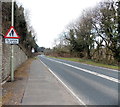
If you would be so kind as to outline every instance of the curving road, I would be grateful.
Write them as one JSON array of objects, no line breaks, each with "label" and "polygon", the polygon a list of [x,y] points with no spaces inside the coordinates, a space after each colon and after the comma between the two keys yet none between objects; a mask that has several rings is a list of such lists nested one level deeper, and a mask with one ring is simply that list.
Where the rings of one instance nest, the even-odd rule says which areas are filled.
[{"label": "curving road", "polygon": [[116,70],[107,69],[100,67],[92,66],[85,64],[78,63],[76,62],[63,60],[61,59],[51,58],[42,55],[38,57],[41,59],[40,60],[45,64],[61,79],[76,95],[77,96],[87,105],[118,105],[118,71]]}]

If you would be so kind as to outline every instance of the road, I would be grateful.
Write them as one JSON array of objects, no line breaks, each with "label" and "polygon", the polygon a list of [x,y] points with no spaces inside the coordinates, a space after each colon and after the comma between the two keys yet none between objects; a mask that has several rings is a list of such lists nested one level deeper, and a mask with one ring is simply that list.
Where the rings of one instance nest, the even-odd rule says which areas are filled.
[{"label": "road", "polygon": [[50,68],[50,69],[68,88],[74,92],[77,97],[86,105],[118,105],[118,72],[117,70],[113,70],[107,69],[100,67],[92,66],[85,64],[75,62],[71,61],[62,60],[62,59],[51,58],[41,55],[39,57],[42,62]]}]

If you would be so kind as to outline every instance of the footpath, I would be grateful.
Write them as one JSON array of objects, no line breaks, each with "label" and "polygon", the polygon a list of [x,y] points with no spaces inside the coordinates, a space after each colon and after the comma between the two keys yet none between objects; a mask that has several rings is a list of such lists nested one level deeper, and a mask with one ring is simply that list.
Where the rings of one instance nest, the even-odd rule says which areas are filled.
[{"label": "footpath", "polygon": [[21,102],[22,105],[79,105],[77,101],[78,100],[74,98],[68,91],[50,72],[39,59],[37,59],[33,61],[30,66],[30,71],[28,79],[26,88],[24,93],[23,98]]}]

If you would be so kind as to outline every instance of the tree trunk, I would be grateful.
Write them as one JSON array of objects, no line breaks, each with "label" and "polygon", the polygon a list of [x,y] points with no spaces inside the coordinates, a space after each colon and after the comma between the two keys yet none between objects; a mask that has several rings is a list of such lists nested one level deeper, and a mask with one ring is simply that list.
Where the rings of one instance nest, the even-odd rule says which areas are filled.
[{"label": "tree trunk", "polygon": [[91,57],[90,52],[89,45],[87,45],[87,59],[91,59]]}]

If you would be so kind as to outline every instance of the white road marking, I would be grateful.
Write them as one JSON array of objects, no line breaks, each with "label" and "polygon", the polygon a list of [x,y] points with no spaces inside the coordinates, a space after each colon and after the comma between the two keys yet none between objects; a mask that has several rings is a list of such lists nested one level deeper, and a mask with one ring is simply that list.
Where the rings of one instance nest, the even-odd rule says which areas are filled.
[{"label": "white road marking", "polygon": [[80,70],[81,70],[88,73],[95,75],[108,80],[118,83],[120,83],[120,80],[117,79],[112,77],[108,76],[98,73],[85,69],[74,66],[63,62],[57,61],[49,58],[45,58],[47,59],[58,63],[63,64],[70,67]]},{"label": "white road marking", "polygon": [[90,66],[103,69],[107,70],[111,70],[115,72],[120,72],[119,70],[118,70],[107,68],[102,67],[93,65],[86,64],[82,63],[84,65]]},{"label": "white road marking", "polygon": [[[80,64],[90,66],[103,69],[107,70],[111,70],[116,72],[120,72],[118,68],[118,70],[114,69],[107,68],[98,66],[87,64],[81,62]],[[73,62],[79,64],[79,62],[71,61],[69,62]],[[68,61],[67,59],[66,61]],[[59,58],[59,60],[60,60],[60,59]]]},{"label": "white road marking", "polygon": [[66,87],[69,92],[79,101],[79,104],[81,104],[85,106],[86,107],[88,106],[74,93],[62,80],[49,68],[45,63],[44,63],[40,60],[43,64],[43,65],[47,67],[48,69],[57,79],[58,80],[62,83],[62,85]]}]

